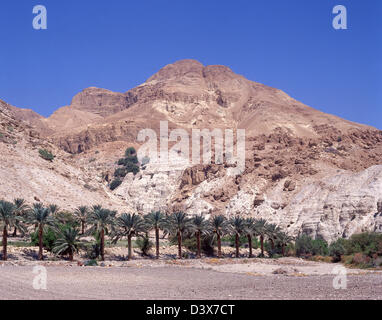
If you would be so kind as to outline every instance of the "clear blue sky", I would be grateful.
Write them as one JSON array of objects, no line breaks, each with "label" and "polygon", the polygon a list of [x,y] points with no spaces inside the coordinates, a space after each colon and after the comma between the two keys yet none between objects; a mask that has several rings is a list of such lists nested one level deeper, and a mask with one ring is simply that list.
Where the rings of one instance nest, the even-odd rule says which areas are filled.
[{"label": "clear blue sky", "polygon": [[[123,92],[140,84],[164,65],[185,58],[197,59],[204,64],[223,64],[249,79],[281,89],[302,102],[325,112],[331,113],[348,119],[382,128],[382,0],[376,0],[158,0],[91,0],[2,0],[0,8],[0,99],[19,107],[30,108],[46,116],[61,106],[69,104],[73,96],[86,87],[95,86]],[[48,30],[37,31],[32,28],[32,7],[39,4],[45,5],[48,11]],[[346,5],[348,12],[348,30],[335,31],[332,26],[332,8],[338,4]]]}]

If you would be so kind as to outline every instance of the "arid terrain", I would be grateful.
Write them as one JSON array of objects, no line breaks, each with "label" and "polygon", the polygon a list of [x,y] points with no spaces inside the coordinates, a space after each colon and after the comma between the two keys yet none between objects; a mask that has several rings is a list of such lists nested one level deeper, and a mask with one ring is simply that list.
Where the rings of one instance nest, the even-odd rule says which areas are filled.
[{"label": "arid terrain", "polygon": [[[78,206],[99,204],[119,211],[145,213],[155,210],[170,212],[181,210],[191,214],[201,213],[208,216],[221,213],[227,216],[239,215],[265,219],[270,223],[274,223],[293,236],[304,233],[331,241],[339,237],[347,237],[357,232],[382,230],[381,214],[377,213],[377,202],[382,196],[382,131],[369,126],[355,123],[316,110],[303,104],[279,90],[246,79],[224,66],[205,66],[194,60],[182,60],[166,66],[139,86],[123,93],[90,87],[75,95],[69,105],[60,108],[46,119],[33,111],[15,107],[0,101],[0,197],[10,201],[19,196],[29,202],[57,203],[63,209],[72,210]],[[169,162],[165,165],[151,161],[137,175],[127,174],[119,187],[112,191],[109,187],[119,160],[128,146],[140,147],[136,136],[141,129],[150,128],[158,133],[160,120],[169,122],[169,130],[179,128],[189,132],[193,129],[246,129],[246,165],[243,174],[229,175],[230,167],[225,164],[187,165]],[[47,149],[55,155],[54,161],[46,161],[39,156],[39,149]]]},{"label": "arid terrain", "polygon": [[245,262],[236,262],[232,260],[216,261],[218,259],[204,259],[200,261],[171,262],[151,261],[145,260],[120,263],[116,262],[105,262],[104,267],[80,267],[66,263],[45,263],[47,272],[47,290],[34,290],[33,285],[33,280],[37,273],[33,273],[33,268],[37,263],[21,266],[14,266],[9,263],[0,267],[0,294],[3,299],[149,299],[157,300],[168,299],[181,299],[185,300],[200,299],[222,299],[226,300],[247,299],[382,299],[382,272],[369,272],[358,270],[348,269],[347,289],[333,289],[333,280],[336,275],[332,274],[334,264],[302,261],[298,259],[284,258],[277,261],[270,259],[264,262],[257,259]]}]

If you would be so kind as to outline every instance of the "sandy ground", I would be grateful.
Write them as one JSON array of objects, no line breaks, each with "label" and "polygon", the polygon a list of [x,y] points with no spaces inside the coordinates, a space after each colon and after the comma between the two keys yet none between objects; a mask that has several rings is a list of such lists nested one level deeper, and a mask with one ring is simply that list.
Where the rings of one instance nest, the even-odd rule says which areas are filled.
[{"label": "sandy ground", "polygon": [[[0,264],[0,299],[166,299],[325,299],[382,299],[382,271],[369,271],[353,269],[347,269],[347,289],[333,289],[333,268],[341,265],[307,261],[294,258],[276,259],[231,259],[173,260],[169,261],[137,260],[128,262],[106,261],[103,266],[93,267],[81,267],[74,263],[52,261],[39,263],[30,261],[24,264],[9,262]],[[32,283],[41,275],[32,272],[35,265],[44,266],[47,272],[47,290],[35,290]],[[283,274],[274,274],[276,269]]]}]

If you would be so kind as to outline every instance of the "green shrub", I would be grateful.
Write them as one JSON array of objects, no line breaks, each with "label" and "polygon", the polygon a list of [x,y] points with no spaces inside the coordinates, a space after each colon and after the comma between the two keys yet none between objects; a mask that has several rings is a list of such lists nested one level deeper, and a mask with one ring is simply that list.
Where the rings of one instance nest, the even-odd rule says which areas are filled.
[{"label": "green shrub", "polygon": [[126,176],[127,172],[125,168],[117,168],[114,173],[114,177],[120,177],[122,178]]},{"label": "green shrub", "polygon": [[382,234],[375,233],[371,232],[364,232],[366,233],[356,234],[352,235],[348,240],[344,242],[344,245],[346,250],[346,254],[350,255],[357,253],[362,253],[369,257],[378,256],[382,256]]},{"label": "green shrub", "polygon": [[128,173],[132,172],[135,175],[140,171],[139,166],[133,163],[128,163],[125,167],[125,168],[127,172]]},{"label": "green shrub", "polygon": [[125,156],[127,157],[131,156],[136,155],[136,151],[134,147],[130,147],[128,148],[127,148],[125,152]]},{"label": "green shrub", "polygon": [[40,157],[44,159],[45,160],[49,161],[53,161],[55,157],[51,152],[45,149],[39,149],[39,153]]},{"label": "green shrub", "polygon": [[134,156],[127,156],[125,159],[126,163],[130,163],[137,164],[138,162],[138,160],[137,155],[132,155]]},{"label": "green shrub", "polygon": [[89,259],[93,260],[97,259],[100,255],[100,245],[97,241],[95,244],[88,244],[84,246],[85,256],[86,257]]},{"label": "green shrub", "polygon": [[[208,256],[213,256],[214,254],[216,243],[216,239],[212,236],[204,236],[206,237],[201,237],[201,252]],[[182,240],[182,246],[190,251],[194,253],[197,253],[197,244],[196,237],[184,236]],[[170,236],[169,239],[170,245],[178,246],[177,236]]]},{"label": "green shrub", "polygon": [[123,183],[122,182],[120,179],[117,179],[113,180],[110,184],[110,189],[113,190],[114,190]]},{"label": "green shrub", "polygon": [[328,245],[326,241],[322,239],[313,239],[307,235],[300,235],[296,240],[295,245],[296,255],[300,257],[301,256],[305,256],[318,255],[323,256],[328,255]]},{"label": "green shrub", "polygon": [[[236,239],[235,235],[227,235],[222,238],[222,242],[227,243],[229,246],[234,247],[236,246]],[[248,241],[247,236],[244,235],[239,237],[239,245],[240,247],[248,243]]]},{"label": "green shrub", "polygon": [[[49,227],[44,230],[43,235],[43,246],[46,250],[51,251],[53,250],[54,244],[58,238],[57,235],[53,229]],[[34,246],[39,246],[39,241],[38,230],[35,231],[31,233],[31,244]]]},{"label": "green shrub", "polygon": [[373,267],[372,259],[366,255],[360,252],[359,252],[355,254],[354,254],[352,262],[352,264],[357,266],[361,268],[366,268]]},{"label": "green shrub", "polygon": [[142,237],[138,237],[137,241],[136,239],[136,244],[141,251],[143,256],[148,256],[150,250],[152,249],[153,245],[153,244],[148,235],[146,233],[146,235]]},{"label": "green shrub", "polygon": [[346,240],[341,238],[336,241],[331,243],[329,247],[329,254],[332,258],[332,259],[333,262],[337,262],[341,261],[341,256],[342,256],[346,253],[345,248],[345,244]]}]

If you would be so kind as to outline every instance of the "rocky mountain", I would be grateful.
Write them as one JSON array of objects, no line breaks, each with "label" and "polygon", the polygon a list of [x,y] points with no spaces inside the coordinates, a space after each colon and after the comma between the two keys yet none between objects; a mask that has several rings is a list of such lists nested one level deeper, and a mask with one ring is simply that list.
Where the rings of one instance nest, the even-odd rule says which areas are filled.
[{"label": "rocky mountain", "polygon": [[[102,182],[102,177],[92,176],[88,174],[84,168],[72,160],[68,154],[49,142],[41,138],[38,132],[27,124],[14,118],[15,107],[0,100],[0,199],[6,199],[10,201],[17,197],[26,199],[30,203],[44,201],[45,204],[54,203],[58,204],[61,208],[72,209],[82,204],[90,205],[96,203],[101,202],[113,207],[123,209],[123,204],[119,199],[115,199]],[[43,159],[39,154],[39,150],[47,150],[56,156],[52,162]]]},{"label": "rocky mountain", "polygon": [[[195,60],[182,60],[164,67],[143,84],[124,93],[117,93],[97,88],[88,88],[77,94],[69,105],[59,109],[47,119],[29,111],[13,108],[12,115],[14,120],[32,127],[39,134],[41,141],[48,141],[67,162],[70,158],[70,171],[82,170],[76,177],[84,174],[101,189],[114,205],[124,202],[125,210],[136,210],[143,213],[153,210],[182,210],[192,213],[202,212],[208,215],[222,213],[229,215],[239,214],[263,217],[284,227],[292,234],[304,232],[331,240],[341,235],[345,236],[362,229],[378,229],[377,200],[382,197],[381,159],[382,155],[382,132],[374,128],[344,120],[338,117],[320,112],[301,103],[279,90],[246,79],[224,66],[204,66]],[[226,164],[192,165],[173,161],[166,165],[152,161],[135,176],[128,174],[121,185],[111,193],[107,188],[119,157],[123,154],[125,147],[132,146],[138,148],[137,135],[141,129],[150,128],[159,133],[160,120],[168,121],[170,130],[180,128],[189,132],[193,129],[246,129],[246,170],[240,175],[229,175],[230,168]],[[70,193],[66,196],[69,200],[74,196]],[[89,194],[89,203],[94,199]]]}]

